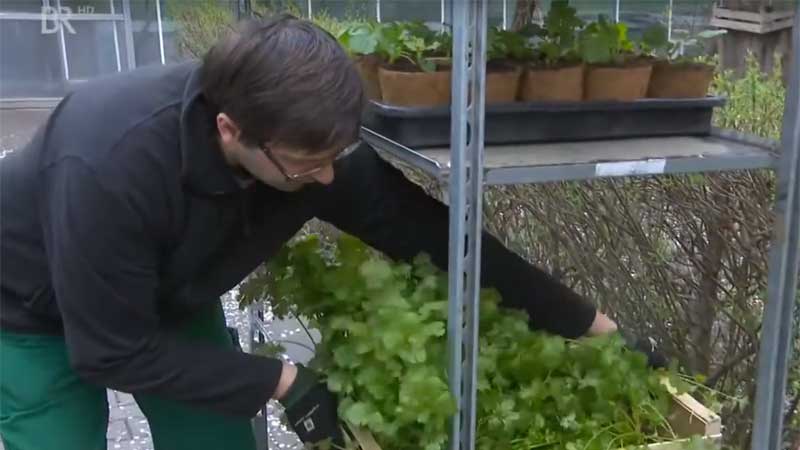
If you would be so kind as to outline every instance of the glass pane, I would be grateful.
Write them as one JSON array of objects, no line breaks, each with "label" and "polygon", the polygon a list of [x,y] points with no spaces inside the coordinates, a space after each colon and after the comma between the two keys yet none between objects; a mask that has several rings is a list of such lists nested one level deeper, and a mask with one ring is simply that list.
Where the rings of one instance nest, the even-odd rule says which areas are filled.
[{"label": "glass pane", "polygon": [[[97,76],[117,72],[117,59],[116,55],[113,22],[109,21],[75,21],[71,23],[75,30],[75,34],[65,32],[67,55],[70,79],[90,79]],[[124,69],[125,61],[123,51],[124,41],[120,32],[119,38],[120,56]],[[121,23],[117,25],[121,32],[122,26]]]},{"label": "glass pane", "polygon": [[[489,27],[499,26],[503,26],[504,3],[503,0],[489,0],[488,5],[487,18]],[[513,22],[514,9],[512,9],[512,0],[506,0],[506,15],[509,28]]]},{"label": "glass pane", "polygon": [[382,0],[381,5],[382,21],[403,20],[420,20],[425,22],[440,23],[441,17],[441,2],[434,0]]},{"label": "glass pane", "polygon": [[176,62],[187,59],[180,54],[178,43],[177,29],[174,21],[163,20],[163,34],[165,58],[166,63]]},{"label": "glass pane", "polygon": [[[614,19],[614,14],[615,0],[570,0],[570,5],[577,9],[579,17],[586,21],[595,21],[601,13],[609,18]],[[543,8],[544,12],[549,10],[550,1],[548,0],[544,2]]]},{"label": "glass pane", "polygon": [[61,53],[57,33],[42,34],[39,21],[23,20],[0,20],[0,98],[17,97],[57,97],[63,95],[65,88]]},{"label": "glass pane", "polygon": [[[108,14],[112,13],[111,0],[61,0],[61,6],[64,7],[69,8],[72,14]],[[122,0],[114,0],[113,9],[115,14],[123,14]]]},{"label": "glass pane", "polygon": [[131,8],[132,23],[134,46],[137,66],[142,66],[156,63],[160,64],[160,55],[158,35],[158,26],[155,0],[131,0],[130,4]]},{"label": "glass pane", "polygon": [[40,13],[44,4],[43,0],[0,0],[0,12],[33,12]]},{"label": "glass pane", "polygon": [[667,24],[667,20],[669,7],[669,0],[620,0],[620,21],[626,23],[628,27],[629,38],[635,40],[639,40],[646,29],[654,25],[661,24]]},{"label": "glass pane", "polygon": [[710,2],[701,2],[694,0],[676,0],[673,2],[672,35],[673,39],[685,39],[711,27],[709,23],[711,19],[713,4]]}]

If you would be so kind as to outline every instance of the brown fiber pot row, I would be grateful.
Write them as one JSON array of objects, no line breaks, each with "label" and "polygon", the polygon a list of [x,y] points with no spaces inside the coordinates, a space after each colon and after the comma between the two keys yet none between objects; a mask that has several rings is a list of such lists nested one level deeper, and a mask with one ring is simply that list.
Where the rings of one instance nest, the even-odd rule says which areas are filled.
[{"label": "brown fiber pot row", "polygon": [[[701,64],[676,64],[665,62],[635,61],[622,66],[607,66],[578,64],[555,67],[520,66],[488,68],[486,78],[486,100],[488,104],[494,103],[546,101],[594,101],[603,100],[630,101],[643,98],[701,98],[706,96],[713,77],[713,67]],[[417,72],[397,70],[383,66],[377,59],[366,57],[358,60],[357,65],[365,83],[365,87],[370,99],[397,106],[418,107],[444,106],[450,102],[451,82],[450,67],[442,64],[436,72]]]}]

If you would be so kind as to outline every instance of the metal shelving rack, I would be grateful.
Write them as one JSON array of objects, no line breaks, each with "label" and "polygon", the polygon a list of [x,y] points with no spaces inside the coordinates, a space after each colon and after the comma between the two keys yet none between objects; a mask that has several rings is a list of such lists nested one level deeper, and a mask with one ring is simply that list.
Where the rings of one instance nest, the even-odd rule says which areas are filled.
[{"label": "metal shelving rack", "polygon": [[[458,411],[452,420],[450,450],[474,450],[476,415],[476,368],[478,344],[478,308],[482,193],[484,184],[536,183],[549,181],[589,179],[603,177],[649,175],[770,168],[778,171],[775,211],[775,228],[771,247],[768,291],[759,356],[758,383],[752,442],[752,450],[780,450],[788,362],[792,348],[792,313],[796,297],[800,230],[800,57],[794,57],[792,77],[787,95],[782,141],[775,143],[725,130],[716,130],[708,137],[672,137],[484,147],[484,102],[487,14],[487,0],[450,1],[453,28],[453,63],[450,147],[418,151],[389,140],[369,129],[363,129],[362,135],[375,149],[391,154],[449,184],[450,232],[449,280],[450,284],[448,333],[450,388],[460,401]],[[796,14],[794,31],[794,50],[800,54],[800,14]]]}]

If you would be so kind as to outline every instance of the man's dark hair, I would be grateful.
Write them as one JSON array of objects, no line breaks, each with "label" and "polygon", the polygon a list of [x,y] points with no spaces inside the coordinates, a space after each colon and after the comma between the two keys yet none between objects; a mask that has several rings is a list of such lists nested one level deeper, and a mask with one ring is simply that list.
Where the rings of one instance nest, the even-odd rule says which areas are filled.
[{"label": "man's dark hair", "polygon": [[352,61],[333,36],[310,22],[285,14],[265,19],[247,19],[240,22],[233,31],[218,41],[205,56],[202,69],[203,93],[217,111],[227,113],[242,129],[242,142],[247,145],[260,145],[267,141],[310,152],[324,151],[348,145],[357,139],[363,106],[365,101],[361,79]]}]

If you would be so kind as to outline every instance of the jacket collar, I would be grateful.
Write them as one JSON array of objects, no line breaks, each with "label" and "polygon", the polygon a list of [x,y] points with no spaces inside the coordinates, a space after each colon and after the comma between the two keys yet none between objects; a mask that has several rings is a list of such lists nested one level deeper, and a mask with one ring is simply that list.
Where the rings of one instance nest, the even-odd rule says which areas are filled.
[{"label": "jacket collar", "polygon": [[213,195],[229,194],[241,190],[230,167],[226,163],[221,149],[216,139],[216,129],[214,112],[202,93],[200,77],[200,63],[192,61],[188,65],[190,72],[184,89],[180,120],[180,142],[182,158],[182,181],[193,191],[200,194]]}]

